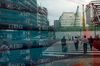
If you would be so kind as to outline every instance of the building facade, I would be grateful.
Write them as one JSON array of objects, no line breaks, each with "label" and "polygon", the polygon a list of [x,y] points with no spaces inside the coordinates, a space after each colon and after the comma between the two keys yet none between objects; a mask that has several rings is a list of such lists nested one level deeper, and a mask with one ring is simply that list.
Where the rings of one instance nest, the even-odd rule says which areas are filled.
[{"label": "building facade", "polygon": [[54,26],[55,30],[58,30],[60,27],[60,21],[58,20],[54,20]]},{"label": "building facade", "polygon": [[73,12],[65,12],[60,16],[59,20],[61,24],[61,27],[74,26],[74,21],[76,24],[76,26],[80,26],[80,20],[79,16],[77,17],[76,18],[76,23],[75,20],[75,13]]},{"label": "building facade", "polygon": [[43,7],[40,7],[39,5],[38,9],[37,20],[37,25],[43,28],[44,26],[44,28],[49,26],[48,16],[48,12],[47,8]]}]

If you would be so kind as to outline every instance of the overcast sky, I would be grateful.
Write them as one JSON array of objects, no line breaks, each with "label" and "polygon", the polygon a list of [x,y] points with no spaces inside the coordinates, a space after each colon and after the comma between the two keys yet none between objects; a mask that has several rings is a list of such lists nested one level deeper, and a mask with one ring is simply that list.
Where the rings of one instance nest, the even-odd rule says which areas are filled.
[{"label": "overcast sky", "polygon": [[80,6],[80,12],[81,10],[81,4],[87,4],[92,0],[37,0],[39,5],[43,7],[46,7],[48,10],[48,18],[51,26],[52,25],[53,25],[54,20],[58,20],[62,13],[65,12],[75,12],[78,5]]}]

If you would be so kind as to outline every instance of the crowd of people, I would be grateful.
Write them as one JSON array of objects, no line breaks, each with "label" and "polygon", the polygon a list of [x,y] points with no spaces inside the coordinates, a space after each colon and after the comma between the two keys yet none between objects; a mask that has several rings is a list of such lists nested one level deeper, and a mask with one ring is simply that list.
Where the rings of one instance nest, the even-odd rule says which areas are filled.
[{"label": "crowd of people", "polygon": [[[79,36],[75,36],[73,40],[73,43],[75,47],[75,50],[78,51],[79,49],[79,44],[81,44],[83,45],[83,50],[85,55],[87,52],[88,44],[89,46],[91,51],[92,51],[93,45],[93,43],[94,39],[97,40],[99,39],[99,35],[98,35],[93,38],[91,35],[88,39],[85,35],[81,38]],[[62,40],[61,38],[62,51],[63,52],[67,52],[68,48],[65,36],[63,36]],[[80,42],[81,42],[82,43],[80,43]]]}]

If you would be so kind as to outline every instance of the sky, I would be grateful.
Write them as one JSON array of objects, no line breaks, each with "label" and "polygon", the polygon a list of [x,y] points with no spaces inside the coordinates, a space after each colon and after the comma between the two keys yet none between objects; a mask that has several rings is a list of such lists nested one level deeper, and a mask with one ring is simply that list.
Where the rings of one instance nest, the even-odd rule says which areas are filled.
[{"label": "sky", "polygon": [[78,4],[80,8],[79,11],[82,11],[81,6],[82,8],[82,4],[86,4],[85,5],[89,3],[91,0],[37,0],[37,1],[39,5],[39,6],[46,7],[48,11],[48,19],[50,23],[50,25],[53,25],[54,24],[54,20],[58,20],[60,16],[61,16],[63,12],[76,12],[76,11]]}]

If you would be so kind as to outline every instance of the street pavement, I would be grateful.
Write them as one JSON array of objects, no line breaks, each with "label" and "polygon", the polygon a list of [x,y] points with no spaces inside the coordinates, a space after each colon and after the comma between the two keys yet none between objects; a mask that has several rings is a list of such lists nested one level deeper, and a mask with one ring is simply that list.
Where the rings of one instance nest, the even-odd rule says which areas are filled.
[{"label": "street pavement", "polygon": [[[66,41],[67,45],[66,48],[67,46],[68,50],[67,52],[62,52],[62,49],[61,42],[59,41],[57,42],[51,46],[46,49],[43,53],[44,56],[46,56],[50,57],[48,56],[53,57],[65,57],[67,55],[73,55],[74,57],[74,54],[76,58],[69,58],[56,61],[54,61],[50,63],[44,64],[47,66],[97,66],[98,63],[100,65],[100,51],[97,51],[97,49],[93,48],[93,51],[90,50],[90,46],[88,44],[88,51],[86,55],[84,55],[83,50],[83,43],[82,45],[80,41],[79,46],[79,50],[77,51],[76,52],[75,47],[73,41]],[[92,55],[98,55],[99,57],[96,57],[96,58]],[[78,57],[77,55],[81,55],[80,56],[82,55],[82,57]]]},{"label": "street pavement", "polygon": [[[51,46],[46,49],[43,53],[44,56],[64,56],[64,54],[83,54],[83,45],[80,41],[79,44],[79,50],[77,51],[76,52],[75,47],[73,41],[66,41],[66,48],[68,48],[67,52],[62,52],[62,50],[61,41],[59,41],[57,42]],[[100,56],[100,51],[97,51],[97,49],[93,48],[93,51],[90,50],[90,47],[88,43],[88,50],[87,48],[88,52],[87,50],[88,53],[86,54],[99,54]]]}]

